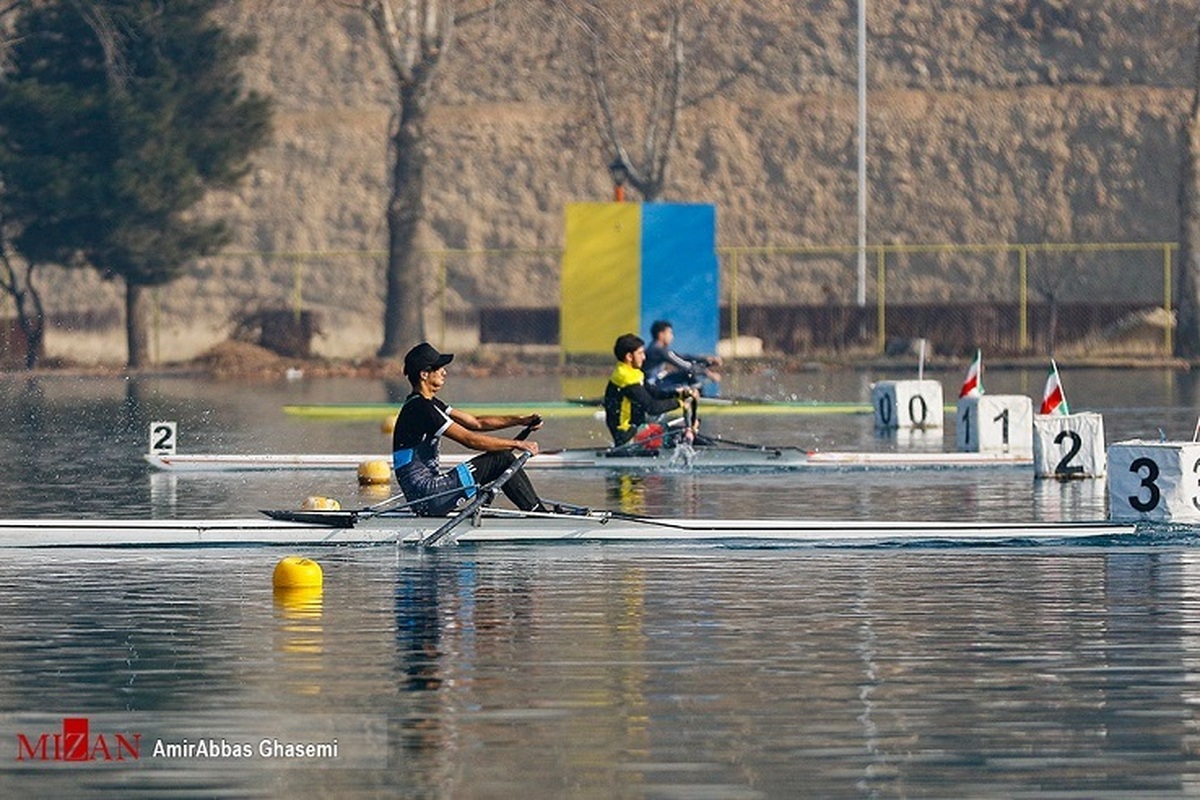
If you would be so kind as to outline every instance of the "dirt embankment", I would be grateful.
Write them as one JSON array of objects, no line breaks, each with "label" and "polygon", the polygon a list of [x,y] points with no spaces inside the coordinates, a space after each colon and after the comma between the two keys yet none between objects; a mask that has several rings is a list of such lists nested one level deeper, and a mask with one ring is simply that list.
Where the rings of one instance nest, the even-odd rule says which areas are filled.
[{"label": "dirt embankment", "polygon": [[[871,243],[1173,241],[1178,236],[1177,191],[1181,122],[1192,94],[1195,0],[936,0],[920,3],[869,3],[869,239]],[[239,191],[210,199],[206,208],[231,220],[238,239],[227,255],[207,260],[157,296],[156,352],[162,361],[191,358],[226,338],[233,314],[248,308],[301,302],[323,314],[321,355],[365,358],[379,342],[383,288],[379,252],[385,247],[386,133],[394,106],[390,75],[371,28],[355,10],[323,0],[245,1],[224,11],[230,28],[258,36],[259,51],[246,65],[247,82],[277,101],[276,135]],[[855,242],[855,5],[777,2],[719,4],[691,45],[688,93],[665,199],[716,203],[719,246],[844,245]],[[609,198],[608,151],[596,133],[570,27],[536,15],[538,3],[462,26],[441,78],[431,121],[424,247],[483,250],[559,248],[566,203]],[[554,307],[558,301],[558,270],[554,255],[431,259],[426,293],[435,325],[440,313],[489,305]],[[81,361],[123,361],[120,290],[83,273],[47,274],[51,352]],[[843,259],[761,258],[745,265],[738,284],[742,301],[801,302],[853,291],[852,265]],[[919,271],[888,290],[936,301],[965,291],[986,298],[1006,290],[994,262],[963,259]],[[636,142],[645,85],[617,84],[627,135]]]}]

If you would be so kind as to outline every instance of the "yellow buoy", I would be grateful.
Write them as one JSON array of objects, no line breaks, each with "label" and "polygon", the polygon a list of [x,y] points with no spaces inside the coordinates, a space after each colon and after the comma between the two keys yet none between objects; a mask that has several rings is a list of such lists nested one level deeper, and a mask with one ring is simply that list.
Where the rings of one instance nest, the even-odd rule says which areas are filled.
[{"label": "yellow buoy", "polygon": [[360,485],[371,485],[390,484],[391,478],[391,470],[386,460],[369,460],[361,463],[358,468],[358,481]]},{"label": "yellow buoy", "polygon": [[319,496],[309,496],[301,503],[301,510],[308,511],[336,511],[341,509],[340,503],[335,499]]},{"label": "yellow buoy", "polygon": [[276,565],[273,575],[273,586],[277,589],[292,589],[304,587],[320,587],[323,582],[323,573],[319,564],[309,559],[295,556],[287,556]]},{"label": "yellow buoy", "polygon": [[381,432],[385,434],[393,434],[397,418],[396,414],[383,419],[381,423]]}]

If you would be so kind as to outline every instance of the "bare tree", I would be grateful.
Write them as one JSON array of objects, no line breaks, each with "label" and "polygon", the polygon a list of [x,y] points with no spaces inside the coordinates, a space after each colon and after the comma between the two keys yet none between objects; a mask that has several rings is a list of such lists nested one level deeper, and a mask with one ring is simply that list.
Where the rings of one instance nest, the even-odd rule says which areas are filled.
[{"label": "bare tree", "polygon": [[689,55],[704,40],[710,28],[730,24],[722,3],[699,0],[557,0],[556,5],[582,37],[581,69],[595,103],[597,128],[603,141],[627,172],[627,183],[647,201],[660,199],[668,184],[671,162],[678,145],[680,112],[718,93],[750,70],[748,64],[737,65],[703,85],[694,73]]},{"label": "bare tree", "polygon": [[1048,318],[1046,324],[1046,346],[1047,354],[1053,358],[1056,354],[1056,350],[1060,305],[1064,289],[1071,284],[1070,277],[1070,271],[1063,269],[1053,270],[1047,269],[1042,271],[1030,281],[1031,288],[1046,300],[1048,307]]},{"label": "bare tree", "polygon": [[[672,152],[676,144],[679,114],[682,108],[681,88],[686,62],[681,32],[682,18],[690,3],[685,0],[673,0],[665,7],[660,24],[665,28],[657,46],[645,58],[631,61],[627,58],[633,37],[624,35],[631,16],[609,3],[585,2],[573,15],[583,34],[586,47],[583,70],[595,100],[603,137],[616,154],[616,161],[624,165],[629,185],[650,202],[661,196],[665,185]],[[640,146],[632,156],[627,143],[634,140],[634,125],[627,119],[619,119],[608,77],[619,72],[617,66],[623,61],[639,66],[641,73],[631,82],[639,92],[648,86],[649,103],[645,105]],[[622,103],[622,112],[642,104]]]},{"label": "bare tree", "polygon": [[45,329],[45,314],[43,302],[34,280],[36,264],[22,259],[14,253],[0,225],[0,290],[13,298],[18,324],[26,341],[25,366],[29,369],[36,367],[43,348]]},{"label": "bare tree", "polygon": [[[8,234],[7,226],[0,219],[0,290],[13,298],[18,322],[27,343],[25,362],[27,368],[35,368],[44,336],[44,308],[34,280],[35,265],[22,261],[13,251]],[[13,20],[26,4],[26,0],[12,0],[8,2],[0,2],[0,51],[6,49],[11,41]]]},{"label": "bare tree", "polygon": [[1181,275],[1178,305],[1178,323],[1175,344],[1176,355],[1187,358],[1200,358],[1200,26],[1198,26],[1194,97],[1190,113],[1184,125],[1182,138],[1184,151],[1180,199],[1181,233],[1180,253]]},{"label": "bare tree", "polygon": [[452,43],[455,26],[456,3],[452,0],[361,0],[361,8],[370,16],[385,52],[395,83],[397,109],[389,132],[391,185],[386,214],[388,233],[384,338],[377,355],[392,358],[410,345],[424,338],[420,257],[414,245],[424,209],[425,147],[426,127],[435,76]]}]

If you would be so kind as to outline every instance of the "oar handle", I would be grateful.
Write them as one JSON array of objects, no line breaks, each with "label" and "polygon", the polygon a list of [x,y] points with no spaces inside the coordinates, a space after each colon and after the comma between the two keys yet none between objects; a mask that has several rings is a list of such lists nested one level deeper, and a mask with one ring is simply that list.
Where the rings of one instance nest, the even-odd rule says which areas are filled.
[{"label": "oar handle", "polygon": [[515,440],[522,441],[528,438],[530,434],[542,424],[543,420],[540,415],[534,414],[534,421],[521,430],[514,438]]}]

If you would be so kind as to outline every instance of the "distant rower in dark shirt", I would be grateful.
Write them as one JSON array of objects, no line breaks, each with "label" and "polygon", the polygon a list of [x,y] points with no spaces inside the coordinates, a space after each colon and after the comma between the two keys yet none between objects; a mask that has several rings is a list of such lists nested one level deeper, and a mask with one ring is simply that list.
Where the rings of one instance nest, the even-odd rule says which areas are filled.
[{"label": "distant rower in dark shirt", "polygon": [[[405,355],[404,371],[413,389],[399,412],[393,434],[393,465],[398,482],[407,500],[413,502],[429,497],[429,502],[414,504],[415,512],[425,515],[442,515],[451,512],[460,501],[475,496],[478,486],[491,482],[515,461],[514,448],[538,454],[538,445],[532,441],[500,438],[483,433],[518,425],[541,425],[538,415],[477,417],[451,407],[435,396],[445,383],[447,366],[453,358],[453,354],[442,354],[424,341]],[[503,484],[502,491],[521,510],[546,511],[524,470],[519,470]],[[443,473],[439,466],[439,442],[443,435],[469,448],[484,452],[452,470]]]},{"label": "distant rower in dark shirt", "polygon": [[648,441],[661,440],[662,427],[658,425],[657,430],[646,430],[651,418],[684,407],[684,398],[698,398],[698,390],[685,386],[678,386],[667,391],[646,387],[641,367],[646,357],[644,341],[633,333],[619,336],[614,345],[614,352],[617,362],[606,387],[604,405],[607,425],[616,445],[624,445],[636,436],[649,432]]},{"label": "distant rower in dark shirt", "polygon": [[674,336],[672,323],[666,320],[656,320],[650,330],[652,342],[646,347],[643,369],[648,387],[658,386],[665,391],[671,391],[681,386],[698,388],[707,381],[720,381],[720,374],[710,368],[721,365],[720,357],[713,356],[699,356],[677,353],[671,348]]}]

